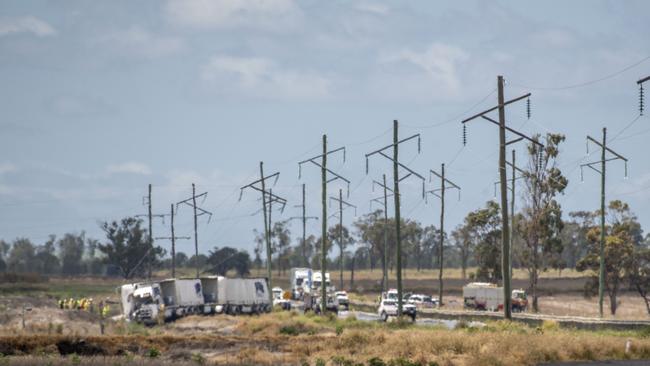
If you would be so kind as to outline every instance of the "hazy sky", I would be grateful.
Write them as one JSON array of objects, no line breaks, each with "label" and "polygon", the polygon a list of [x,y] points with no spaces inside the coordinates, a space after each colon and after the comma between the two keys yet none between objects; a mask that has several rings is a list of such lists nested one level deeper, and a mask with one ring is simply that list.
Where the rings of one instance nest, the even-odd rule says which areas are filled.
[{"label": "hazy sky", "polygon": [[[532,119],[526,120],[525,102],[507,108],[507,124],[527,133],[561,132],[568,136],[561,148],[560,166],[571,182],[561,201],[566,216],[571,210],[595,210],[599,204],[599,176],[588,170],[581,184],[579,164],[597,159],[597,154],[585,155],[585,135],[600,139],[602,126],[608,128],[612,148],[630,158],[629,179],[623,179],[624,167],[620,161],[608,164],[607,198],[627,200],[645,228],[650,227],[650,163],[648,149],[650,125],[647,115],[630,124],[638,115],[638,79],[650,74],[649,2],[645,1],[452,1],[382,2],[376,1],[202,0],[140,1],[17,1],[0,2],[0,238],[28,237],[40,244],[51,234],[85,230],[89,236],[103,238],[97,222],[147,213],[141,199],[152,182],[154,213],[168,213],[171,203],[189,197],[192,181],[209,194],[202,207],[215,213],[209,225],[204,217],[198,225],[201,251],[224,245],[253,249],[253,230],[263,227],[258,193],[246,191],[238,203],[239,187],[258,177],[260,160],[264,160],[266,171],[282,173],[274,191],[290,200],[285,212],[272,214],[278,220],[299,215],[300,184],[307,183],[308,215],[320,215],[320,170],[307,165],[299,181],[297,161],[319,154],[322,133],[327,133],[332,148],[347,146],[347,162],[333,155],[330,167],[352,181],[349,201],[359,206],[358,216],[369,212],[368,200],[380,194],[371,190],[371,181],[391,172],[387,159],[373,158],[366,176],[364,154],[391,142],[392,119],[401,121],[400,136],[422,133],[422,153],[418,156],[415,144],[403,146],[400,159],[422,174],[446,162],[448,177],[463,188],[460,202],[455,194],[448,195],[447,228],[452,230],[466,214],[492,200],[497,173],[498,130],[484,120],[470,123],[467,146],[462,149],[460,119],[496,104],[496,76],[506,77],[506,99],[532,91]],[[419,181],[409,178],[403,182],[402,216],[438,226],[439,201],[421,202]],[[177,219],[177,235],[189,235],[192,231],[190,208],[183,207]],[[169,235],[169,221],[155,220],[154,235]],[[193,241],[179,242],[179,250],[193,252]],[[320,222],[310,221],[309,234],[318,234]],[[355,211],[345,211],[344,221],[351,224]],[[331,183],[328,188],[334,196],[342,185]],[[516,146],[522,164],[525,150],[521,143]],[[300,236],[300,225],[295,221],[291,235]]]}]

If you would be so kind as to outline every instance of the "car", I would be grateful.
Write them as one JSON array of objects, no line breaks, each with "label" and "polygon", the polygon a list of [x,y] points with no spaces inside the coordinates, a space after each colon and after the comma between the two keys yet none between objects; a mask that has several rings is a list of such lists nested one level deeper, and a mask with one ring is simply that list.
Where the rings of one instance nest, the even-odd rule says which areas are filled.
[{"label": "car", "polygon": [[430,296],[419,294],[414,294],[409,297],[408,303],[414,305],[418,308],[432,308],[436,306],[438,302],[437,299],[435,299]]},{"label": "car", "polygon": [[272,289],[273,299],[273,307],[277,306],[284,310],[291,310],[291,301],[284,296],[285,294],[281,287],[275,287]]},{"label": "car", "polygon": [[349,300],[348,295],[346,291],[336,291],[334,294],[337,300],[339,308],[345,308],[343,309],[348,310],[349,308]]},{"label": "car", "polygon": [[[397,316],[398,311],[398,307],[397,300],[385,298],[381,300],[377,312],[381,320],[385,322],[388,321],[389,317],[393,317]],[[414,323],[416,319],[416,305],[410,304],[403,302],[402,307],[402,314],[410,317]]]}]

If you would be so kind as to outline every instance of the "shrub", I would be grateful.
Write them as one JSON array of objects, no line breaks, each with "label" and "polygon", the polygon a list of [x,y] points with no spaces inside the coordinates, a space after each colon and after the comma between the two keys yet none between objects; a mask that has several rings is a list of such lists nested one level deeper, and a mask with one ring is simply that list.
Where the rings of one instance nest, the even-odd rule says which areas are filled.
[{"label": "shrub", "polygon": [[335,330],[337,336],[340,336],[343,332],[344,329],[342,325],[338,324],[337,323]]},{"label": "shrub", "polygon": [[160,356],[161,354],[161,352],[157,349],[154,347],[148,350],[145,355],[150,358],[156,358]]},{"label": "shrub", "polygon": [[369,359],[367,364],[369,365],[367,366],[386,366],[385,362],[380,358],[376,357],[372,357],[374,358]]}]

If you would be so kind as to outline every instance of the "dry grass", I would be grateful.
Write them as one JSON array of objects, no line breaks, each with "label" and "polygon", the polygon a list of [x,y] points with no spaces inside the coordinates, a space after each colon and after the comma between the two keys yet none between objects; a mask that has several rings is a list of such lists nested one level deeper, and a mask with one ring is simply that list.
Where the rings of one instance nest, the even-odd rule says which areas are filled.
[{"label": "dry grass", "polygon": [[[343,319],[301,315],[287,312],[279,312],[256,317],[240,317],[216,316],[214,322],[203,321],[204,317],[189,317],[179,324],[156,328],[156,334],[136,335],[93,337],[79,337],[43,335],[0,337],[0,352],[11,356],[0,360],[0,364],[27,365],[31,361],[42,359],[52,360],[53,365],[70,363],[60,362],[61,354],[67,354],[65,360],[71,361],[72,353],[82,356],[79,364],[105,365],[119,363],[125,365],[169,364],[176,360],[180,366],[185,362],[196,363],[244,365],[319,364],[321,359],[328,365],[369,365],[372,358],[374,365],[388,364],[401,365],[427,364],[450,365],[533,365],[541,362],[616,359],[650,359],[650,332],[640,331],[619,332],[609,331],[591,332],[560,329],[557,324],[549,322],[538,328],[503,321],[490,323],[482,329],[460,327],[454,330],[440,328],[408,325],[397,322],[389,324],[362,322],[353,318]],[[218,334],[220,328],[232,325],[232,334]],[[157,362],[151,363],[147,358],[153,351],[157,356]],[[180,329],[192,329],[192,333],[179,333]],[[630,340],[631,344],[626,354],[626,343]],[[192,327],[195,322],[201,323],[202,327]]]}]

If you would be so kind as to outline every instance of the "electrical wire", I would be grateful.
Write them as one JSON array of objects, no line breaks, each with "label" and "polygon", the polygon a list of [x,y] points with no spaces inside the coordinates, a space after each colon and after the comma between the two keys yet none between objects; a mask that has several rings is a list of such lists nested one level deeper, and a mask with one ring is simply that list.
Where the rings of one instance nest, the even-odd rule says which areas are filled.
[{"label": "electrical wire", "polygon": [[546,90],[550,91],[557,90],[564,90],[578,88],[587,86],[595,84],[615,77],[637,66],[650,59],[650,56],[647,56],[636,62],[623,68],[623,69],[617,71],[600,78],[587,81],[579,83],[556,87],[541,87],[529,86],[517,83],[509,82],[507,83],[512,85],[532,90]]}]

